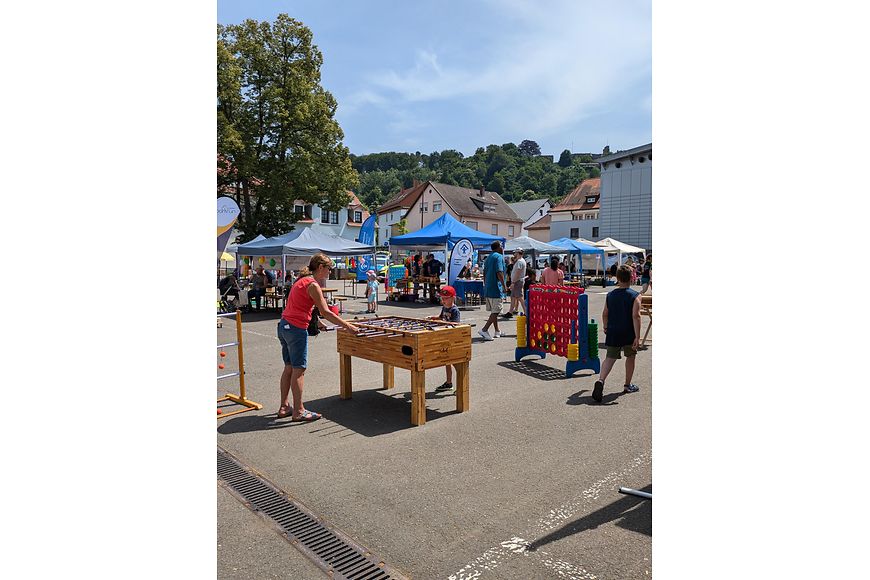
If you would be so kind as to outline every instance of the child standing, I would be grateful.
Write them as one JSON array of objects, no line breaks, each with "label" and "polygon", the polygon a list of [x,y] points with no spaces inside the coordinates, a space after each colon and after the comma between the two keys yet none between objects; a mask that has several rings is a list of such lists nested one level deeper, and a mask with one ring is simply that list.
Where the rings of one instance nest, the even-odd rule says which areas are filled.
[{"label": "child standing", "polygon": [[[428,318],[435,320],[443,320],[449,322],[460,323],[460,312],[455,303],[456,291],[452,286],[446,285],[440,289],[439,294],[441,299],[442,307],[440,315]],[[446,375],[446,382],[436,388],[436,391],[449,391],[455,394],[455,389],[452,383],[452,372],[453,370],[451,365],[445,365]]]},{"label": "child standing", "polygon": [[373,313],[377,311],[377,305],[378,283],[376,273],[372,270],[367,270],[367,284],[366,288],[367,308],[367,313]]},{"label": "child standing", "polygon": [[621,351],[626,355],[626,375],[623,393],[635,393],[640,389],[631,382],[635,366],[635,358],[638,346],[641,322],[640,309],[640,293],[630,288],[631,272],[629,266],[622,264],[616,271],[618,287],[608,294],[602,316],[602,324],[606,336],[605,341],[607,353],[601,369],[600,378],[595,382],[592,397],[597,402],[601,402],[605,380],[612,369],[616,361],[621,358]]}]

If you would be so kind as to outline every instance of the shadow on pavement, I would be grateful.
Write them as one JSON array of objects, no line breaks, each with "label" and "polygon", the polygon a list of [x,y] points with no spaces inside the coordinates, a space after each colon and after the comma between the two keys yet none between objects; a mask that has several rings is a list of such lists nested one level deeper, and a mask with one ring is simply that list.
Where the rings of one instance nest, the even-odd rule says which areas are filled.
[{"label": "shadow on pavement", "polygon": [[[338,395],[305,401],[305,408],[323,415],[322,419],[308,423],[319,427],[318,432],[324,432],[328,427],[337,425],[366,437],[374,437],[415,427],[410,422],[410,393],[399,393],[391,395],[375,390],[354,391],[352,399],[342,400]],[[278,419],[275,413],[267,415],[243,415],[229,418],[217,428],[220,434],[229,434],[256,431],[264,431],[306,424],[305,422],[291,422],[290,418]],[[456,411],[441,412],[426,408],[426,422],[446,416],[456,414]],[[426,399],[435,399],[453,395],[427,392]],[[342,431],[336,431],[328,434],[336,434]]]},{"label": "shadow on pavement", "polygon": [[[571,395],[570,395],[565,404],[574,405],[589,405],[593,406],[612,405],[619,404],[616,399],[628,393],[622,391],[603,394],[601,403],[598,403],[593,400],[591,396],[592,389],[583,389]],[[588,395],[584,396],[585,393],[589,393]]]},{"label": "shadow on pavement", "polygon": [[[534,551],[547,544],[575,534],[594,529],[613,520],[618,527],[652,537],[652,501],[632,496],[621,496],[618,500],[592,513],[582,517],[543,537],[532,542],[529,547],[529,551]],[[640,490],[651,494],[651,483]]]},{"label": "shadow on pavement", "polygon": [[499,366],[523,373],[528,376],[544,381],[567,380],[593,376],[592,372],[580,373],[576,373],[571,377],[566,377],[564,369],[553,368],[539,363],[533,360],[528,360],[524,361],[506,361],[497,363]]}]

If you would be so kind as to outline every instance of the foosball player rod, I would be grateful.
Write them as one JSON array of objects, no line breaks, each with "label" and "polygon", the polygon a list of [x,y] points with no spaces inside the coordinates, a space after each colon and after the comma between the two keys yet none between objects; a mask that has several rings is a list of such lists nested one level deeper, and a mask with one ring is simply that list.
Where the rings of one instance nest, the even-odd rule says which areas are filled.
[{"label": "foosball player rod", "polygon": [[621,487],[617,490],[622,494],[635,496],[643,499],[652,500],[652,494],[645,492],[624,487]]}]

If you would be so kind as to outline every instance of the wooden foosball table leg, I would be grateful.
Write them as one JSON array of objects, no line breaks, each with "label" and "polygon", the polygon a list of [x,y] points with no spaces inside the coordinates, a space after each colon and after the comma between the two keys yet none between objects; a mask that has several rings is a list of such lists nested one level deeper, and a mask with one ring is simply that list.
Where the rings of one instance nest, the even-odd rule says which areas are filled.
[{"label": "wooden foosball table leg", "polygon": [[416,426],[425,424],[426,420],[425,407],[425,371],[421,371],[411,370],[411,421],[412,425]]},{"label": "wooden foosball table leg", "polygon": [[387,364],[383,364],[383,389],[390,389],[394,388],[394,366]]},{"label": "wooden foosball table leg", "polygon": [[352,358],[350,355],[340,354],[340,399],[350,399],[352,396],[352,366],[351,362]]},{"label": "wooden foosball table leg", "polygon": [[454,365],[456,372],[456,410],[459,412],[466,412],[469,408],[469,363],[465,362]]}]

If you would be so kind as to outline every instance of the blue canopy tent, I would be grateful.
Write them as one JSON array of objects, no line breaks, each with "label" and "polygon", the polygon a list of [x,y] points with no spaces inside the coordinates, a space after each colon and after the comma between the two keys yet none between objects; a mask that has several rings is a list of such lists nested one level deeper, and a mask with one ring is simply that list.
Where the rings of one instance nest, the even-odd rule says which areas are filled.
[{"label": "blue canopy tent", "polygon": [[487,234],[475,230],[460,222],[450,215],[446,213],[439,218],[423,228],[414,232],[398,236],[394,236],[389,239],[390,246],[446,246],[450,250],[460,239],[467,239],[471,241],[475,248],[488,248],[495,241],[499,241],[504,245],[506,238]]},{"label": "blue canopy tent", "polygon": [[449,278],[449,256],[448,252],[458,242],[463,239],[468,239],[475,248],[489,248],[494,241],[499,241],[504,247],[505,241],[504,237],[486,234],[471,228],[455,219],[452,215],[446,213],[439,218],[420,230],[399,236],[394,236],[389,239],[390,246],[432,247],[445,248],[445,261],[448,268],[448,280]]},{"label": "blue canopy tent", "polygon": [[572,239],[563,237],[549,242],[550,245],[560,247],[566,250],[567,253],[580,255],[581,275],[582,273],[582,255],[598,255],[602,264],[603,264],[605,254],[604,249]]}]

